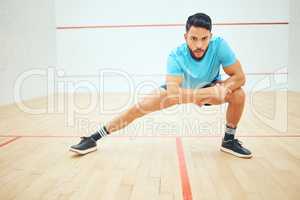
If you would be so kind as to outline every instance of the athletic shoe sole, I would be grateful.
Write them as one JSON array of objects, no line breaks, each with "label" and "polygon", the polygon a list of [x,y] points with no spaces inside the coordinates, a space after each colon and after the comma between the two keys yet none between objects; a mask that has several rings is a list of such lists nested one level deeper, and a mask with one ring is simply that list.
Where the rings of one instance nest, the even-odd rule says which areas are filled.
[{"label": "athletic shoe sole", "polygon": [[224,152],[228,153],[241,158],[248,158],[248,159],[252,157],[252,154],[248,155],[245,155],[237,153],[229,149],[222,147],[220,147],[220,150]]},{"label": "athletic shoe sole", "polygon": [[68,149],[71,151],[81,155],[85,155],[86,154],[97,150],[97,147],[93,147],[85,150],[80,150],[72,148]]}]

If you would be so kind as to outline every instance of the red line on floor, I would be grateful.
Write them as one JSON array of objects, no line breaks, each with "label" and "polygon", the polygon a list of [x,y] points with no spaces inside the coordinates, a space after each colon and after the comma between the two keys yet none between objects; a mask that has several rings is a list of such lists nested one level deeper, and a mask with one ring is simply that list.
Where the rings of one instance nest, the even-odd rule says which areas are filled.
[{"label": "red line on floor", "polygon": [[2,147],[9,144],[10,143],[11,143],[16,140],[22,137],[18,136],[16,137],[15,137],[5,142],[0,144],[0,147]]},{"label": "red line on floor", "polygon": [[[91,25],[71,26],[59,26],[55,28],[59,30],[66,29],[100,29],[119,28],[138,28],[157,27],[180,27],[185,26],[185,24],[179,23],[176,23],[172,24],[134,24],[114,25]],[[221,26],[242,26],[269,25],[287,25],[290,23],[286,21],[279,21],[277,22],[241,22],[215,23],[212,25]]]},{"label": "red line on floor", "polygon": [[82,136],[80,135],[0,135],[0,137],[17,137],[32,138],[77,138]]},{"label": "red line on floor", "polygon": [[187,170],[186,164],[183,147],[181,139],[178,137],[176,137],[177,157],[178,156],[179,167],[181,179],[182,191],[183,199],[186,200],[192,200],[192,195],[190,183]]},{"label": "red line on floor", "polygon": [[[108,137],[119,138],[178,138],[176,137],[185,138],[216,138],[224,136],[220,134],[218,135],[210,135],[204,134],[202,135],[180,136],[181,135],[156,135],[150,136],[144,135],[146,136],[138,135],[134,135],[130,136],[126,135],[111,135]],[[15,137],[34,138],[78,138],[82,136],[83,135],[0,135],[0,137]],[[268,137],[280,138],[281,137],[300,137],[300,133],[298,134],[272,134],[268,135],[266,134],[262,135],[248,134],[247,135],[243,134],[238,134],[237,137],[261,138]]]}]

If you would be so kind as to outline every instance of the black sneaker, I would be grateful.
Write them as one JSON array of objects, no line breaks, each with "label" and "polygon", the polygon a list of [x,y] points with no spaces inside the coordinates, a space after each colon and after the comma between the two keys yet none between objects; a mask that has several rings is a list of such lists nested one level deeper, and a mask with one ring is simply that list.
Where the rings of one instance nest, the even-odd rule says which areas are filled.
[{"label": "black sneaker", "polygon": [[70,151],[83,155],[97,150],[97,145],[95,140],[91,137],[81,137],[81,141],[76,145],[74,145],[70,147]]},{"label": "black sneaker", "polygon": [[229,153],[238,157],[245,158],[251,158],[252,156],[252,155],[251,151],[247,149],[242,146],[242,142],[237,139],[230,140],[226,140],[226,142],[223,138],[222,144],[220,149],[221,151]]}]

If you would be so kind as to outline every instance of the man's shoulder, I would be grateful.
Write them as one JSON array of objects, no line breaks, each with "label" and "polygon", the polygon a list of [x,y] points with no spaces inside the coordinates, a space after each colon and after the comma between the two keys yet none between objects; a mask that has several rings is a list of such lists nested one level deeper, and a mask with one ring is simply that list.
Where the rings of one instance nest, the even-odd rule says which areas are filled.
[{"label": "man's shoulder", "polygon": [[219,46],[224,40],[221,36],[213,36],[210,42],[210,44],[215,46]]},{"label": "man's shoulder", "polygon": [[214,36],[211,40],[209,45],[210,47],[211,53],[216,54],[218,54],[218,52],[222,51],[227,44],[226,40],[223,37],[219,36]]}]

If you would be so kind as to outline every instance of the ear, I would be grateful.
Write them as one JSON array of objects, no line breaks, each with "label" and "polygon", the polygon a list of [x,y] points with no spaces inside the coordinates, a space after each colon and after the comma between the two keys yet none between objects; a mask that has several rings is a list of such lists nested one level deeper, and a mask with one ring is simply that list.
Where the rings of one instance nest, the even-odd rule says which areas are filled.
[{"label": "ear", "polygon": [[185,40],[187,40],[187,33],[185,33],[184,36]]}]

